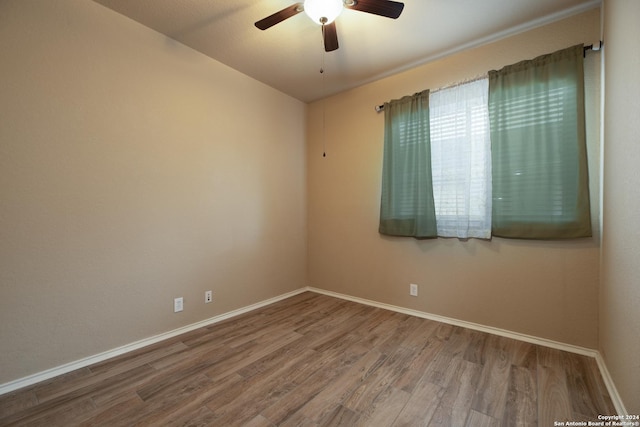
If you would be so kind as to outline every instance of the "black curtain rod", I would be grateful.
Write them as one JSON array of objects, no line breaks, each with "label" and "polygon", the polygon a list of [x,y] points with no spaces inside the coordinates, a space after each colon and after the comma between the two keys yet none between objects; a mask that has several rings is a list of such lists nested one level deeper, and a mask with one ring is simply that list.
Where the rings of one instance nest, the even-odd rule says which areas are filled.
[{"label": "black curtain rod", "polygon": [[[592,44],[583,46],[583,57],[586,57],[586,52],[590,50],[597,51],[598,51],[602,48],[603,44],[604,43],[600,40],[597,45]],[[380,104],[382,105],[377,105],[374,107],[376,112],[380,113],[378,112],[384,111],[384,104]]]}]

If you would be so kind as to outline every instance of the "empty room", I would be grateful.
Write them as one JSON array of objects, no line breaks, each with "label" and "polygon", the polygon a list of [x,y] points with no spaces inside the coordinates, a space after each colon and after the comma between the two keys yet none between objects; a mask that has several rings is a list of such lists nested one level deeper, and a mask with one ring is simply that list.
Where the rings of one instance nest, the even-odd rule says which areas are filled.
[{"label": "empty room", "polygon": [[0,425],[398,426],[402,425],[463,426],[640,426],[640,231],[633,229],[640,219],[640,25],[640,0],[337,0],[0,0]]}]

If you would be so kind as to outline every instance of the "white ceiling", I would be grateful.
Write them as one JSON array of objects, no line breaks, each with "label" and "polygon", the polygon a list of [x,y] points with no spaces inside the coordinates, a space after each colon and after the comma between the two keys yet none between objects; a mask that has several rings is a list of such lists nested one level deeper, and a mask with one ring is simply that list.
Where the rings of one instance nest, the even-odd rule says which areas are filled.
[{"label": "white ceiling", "polygon": [[363,84],[466,48],[472,47],[598,6],[601,0],[406,0],[403,14],[396,20],[347,9],[336,20],[340,49],[324,54],[324,81],[319,72],[323,58],[321,29],[302,12],[264,31],[256,28],[253,23],[296,2],[291,0],[94,0],[204,54],[298,99],[308,102]]}]

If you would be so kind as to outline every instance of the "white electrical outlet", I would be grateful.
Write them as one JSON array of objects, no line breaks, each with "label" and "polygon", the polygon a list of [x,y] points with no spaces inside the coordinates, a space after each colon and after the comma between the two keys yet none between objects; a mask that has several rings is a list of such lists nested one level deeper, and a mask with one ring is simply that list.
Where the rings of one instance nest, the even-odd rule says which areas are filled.
[{"label": "white electrical outlet", "polygon": [[174,299],[174,312],[179,312],[183,311],[183,297],[179,297]]},{"label": "white electrical outlet", "polygon": [[205,292],[205,303],[211,303],[212,301],[212,291],[210,290]]},{"label": "white electrical outlet", "polygon": [[416,284],[410,284],[410,295],[413,296],[418,296],[418,285]]}]

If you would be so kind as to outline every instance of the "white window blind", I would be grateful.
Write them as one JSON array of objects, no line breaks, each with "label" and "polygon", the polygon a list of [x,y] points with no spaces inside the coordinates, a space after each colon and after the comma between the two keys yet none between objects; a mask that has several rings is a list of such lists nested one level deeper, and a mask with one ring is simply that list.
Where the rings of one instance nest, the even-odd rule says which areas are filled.
[{"label": "white window blind", "polygon": [[[527,194],[527,199],[507,197],[501,193],[498,200],[502,215],[522,221],[533,223],[546,222],[553,216],[555,222],[574,222],[576,206],[572,199],[565,196],[577,193],[578,180],[574,178],[575,170],[565,166],[578,158],[576,144],[557,144],[545,146],[544,141],[554,138],[564,141],[572,141],[576,137],[570,134],[566,135],[567,122],[572,123],[576,122],[576,85],[567,85],[549,89],[504,101],[501,105],[503,115],[509,117],[509,120],[497,120],[494,131],[505,134],[521,132],[538,136],[527,144],[510,144],[509,155],[519,163],[511,172],[512,176],[511,185],[518,185],[517,196]],[[543,162],[539,161],[540,156],[531,151],[549,153]]]}]

